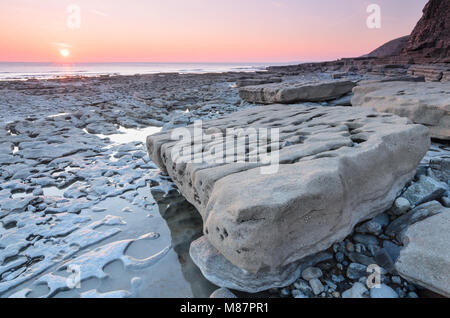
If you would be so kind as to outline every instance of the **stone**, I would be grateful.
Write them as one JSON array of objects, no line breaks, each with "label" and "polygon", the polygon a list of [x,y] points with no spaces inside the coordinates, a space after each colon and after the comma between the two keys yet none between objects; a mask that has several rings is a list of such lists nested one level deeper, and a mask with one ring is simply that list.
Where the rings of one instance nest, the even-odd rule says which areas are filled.
[{"label": "stone", "polygon": [[315,278],[311,280],[310,279],[309,283],[313,291],[313,292],[316,296],[322,293],[325,289],[323,285],[319,279]]},{"label": "stone", "polygon": [[408,212],[411,208],[411,203],[406,199],[401,197],[397,199],[396,199],[392,208],[391,211],[394,215],[399,216],[400,216]]},{"label": "stone", "polygon": [[210,296],[210,298],[228,299],[237,298],[229,289],[225,288],[220,288],[213,292]]},{"label": "stone", "polygon": [[353,106],[371,107],[380,112],[386,112],[409,118],[415,123],[427,126],[430,130],[431,137],[444,140],[450,140],[450,82],[440,83],[400,82],[385,82],[358,86],[353,89],[354,95],[351,102]]},{"label": "stone", "polygon": [[270,77],[268,78],[252,78],[239,80],[236,82],[236,86],[239,87],[251,86],[258,85],[274,83],[278,83],[282,82],[282,78],[280,77]]},{"label": "stone", "polygon": [[306,258],[298,262],[289,264],[285,267],[275,271],[260,272],[255,274],[244,270],[234,265],[218,252],[216,248],[212,246],[205,236],[203,236],[192,243],[190,249],[190,255],[193,261],[201,271],[205,278],[220,287],[251,293],[256,293],[275,288],[279,288],[291,285],[300,277],[302,270],[315,264],[329,259],[331,255],[327,253],[321,253]]},{"label": "stone", "polygon": [[323,274],[320,268],[314,267],[309,267],[304,270],[301,275],[304,280],[309,281],[313,279],[319,278],[322,277]]},{"label": "stone", "polygon": [[433,291],[446,297],[450,297],[450,210],[447,208],[445,212],[432,216],[409,227],[405,234],[403,242],[405,246],[402,250],[400,256],[395,265],[398,272],[402,277],[408,281]]},{"label": "stone", "polygon": [[410,202],[412,206],[417,206],[423,203],[431,201],[436,200],[443,196],[448,189],[446,185],[430,177],[422,175],[417,182],[415,182],[403,193],[402,197],[406,199]]},{"label": "stone", "polygon": [[244,87],[239,90],[240,97],[246,102],[264,104],[273,104],[277,103],[286,104],[292,104],[298,102],[317,102],[334,100],[351,92],[353,88],[356,84],[351,81],[339,81],[311,82],[286,82],[275,84],[271,84],[251,86]]},{"label": "stone", "polygon": [[441,182],[446,182],[446,183],[450,181],[450,156],[445,156],[447,157],[436,158],[432,158],[430,161],[430,166],[432,170],[434,175],[439,178]]},{"label": "stone", "polygon": [[367,246],[372,245],[378,245],[378,241],[376,237],[371,235],[370,235],[357,234],[353,236],[353,240],[356,242],[363,244]]},{"label": "stone", "polygon": [[[280,142],[298,136],[294,145],[280,149],[278,173],[272,174],[262,174],[262,168],[270,168],[267,163],[217,163],[212,160],[200,163],[184,163],[171,151],[180,142],[170,131],[152,135],[146,140],[150,157],[163,171],[168,173],[187,200],[195,206],[202,216],[204,224],[204,234],[209,242],[231,263],[241,269],[253,274],[264,272],[278,272],[290,264],[329,248],[333,243],[341,241],[350,234],[356,224],[374,217],[390,208],[394,200],[410,179],[414,176],[417,166],[429,148],[430,142],[425,126],[410,124],[407,119],[388,114],[383,115],[366,108],[291,106],[272,105],[246,110],[229,115],[224,118],[203,123],[203,129],[224,131],[227,127],[242,128],[255,127],[261,128],[281,127]],[[211,145],[205,137],[202,149],[197,149],[196,156],[206,155]],[[215,158],[223,159],[219,152]]]},{"label": "stone", "polygon": [[362,277],[366,277],[368,274],[367,270],[367,266],[357,263],[352,263],[348,266],[347,271],[347,277],[353,280],[357,280],[361,278]]},{"label": "stone", "polygon": [[386,228],[385,233],[391,237],[395,237],[399,242],[403,242],[404,235],[407,228],[416,223],[432,216],[442,213],[449,213],[450,209],[443,207],[440,203],[436,201],[432,201],[421,205],[412,210],[408,213],[400,217],[394,221]]},{"label": "stone", "polygon": [[370,291],[370,297],[373,298],[380,298],[384,299],[395,298],[399,298],[398,294],[390,287],[384,284],[382,284],[377,287],[371,288]]},{"label": "stone", "polygon": [[360,282],[356,282],[352,287],[344,292],[343,291],[342,298],[367,298],[366,296],[368,292],[367,288],[361,283]]}]

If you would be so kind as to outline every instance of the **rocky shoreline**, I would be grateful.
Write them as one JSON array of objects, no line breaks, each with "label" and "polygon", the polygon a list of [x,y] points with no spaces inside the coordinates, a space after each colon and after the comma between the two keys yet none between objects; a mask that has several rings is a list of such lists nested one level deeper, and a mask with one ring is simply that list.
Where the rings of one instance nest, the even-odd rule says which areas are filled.
[{"label": "rocky shoreline", "polygon": [[[153,75],[82,77],[56,79],[0,82],[0,297],[209,297],[386,298],[450,297],[450,144],[450,72],[448,42],[448,5],[431,0],[412,35],[392,42],[367,56],[328,62],[272,67],[265,71],[198,74],[161,73]],[[222,153],[217,145],[227,145],[230,129],[232,145],[250,129],[265,131],[263,147],[250,138],[245,139],[241,153]],[[194,138],[184,140],[183,145],[190,147],[201,139],[201,147],[194,147],[188,157],[202,161],[179,161],[184,155],[173,151],[179,144],[173,132],[193,133]],[[437,26],[432,18],[439,14],[445,18]],[[196,136],[198,120],[203,124]]]}]

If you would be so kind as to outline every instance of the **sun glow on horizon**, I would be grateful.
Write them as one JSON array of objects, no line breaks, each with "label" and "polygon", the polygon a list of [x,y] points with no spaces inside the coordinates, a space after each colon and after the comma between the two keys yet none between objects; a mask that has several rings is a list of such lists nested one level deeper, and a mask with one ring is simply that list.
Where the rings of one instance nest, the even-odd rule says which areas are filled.
[{"label": "sun glow on horizon", "polygon": [[366,0],[324,0],[320,1],[278,0],[191,0],[149,1],[135,0],[77,0],[77,6],[71,5],[71,1],[40,0],[38,5],[29,0],[1,0],[0,5],[0,29],[9,31],[0,33],[0,61],[43,62],[159,62],[264,62],[316,61],[363,55],[392,39],[409,34],[421,16],[423,7],[428,0],[377,0],[381,8],[383,25],[381,29],[368,29],[366,22],[368,16]]},{"label": "sun glow on horizon", "polygon": [[67,49],[60,49],[60,55],[63,57],[69,57],[70,55],[70,51]]}]

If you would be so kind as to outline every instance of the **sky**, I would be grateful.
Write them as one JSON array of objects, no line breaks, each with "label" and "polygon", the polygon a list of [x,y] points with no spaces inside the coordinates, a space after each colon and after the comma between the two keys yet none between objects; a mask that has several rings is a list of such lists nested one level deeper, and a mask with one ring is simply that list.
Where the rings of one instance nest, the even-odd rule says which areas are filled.
[{"label": "sky", "polygon": [[[421,16],[426,0],[188,0],[0,0],[0,61],[43,62],[259,62],[299,62],[329,60],[345,57],[353,57],[365,54],[390,40],[410,33]],[[381,22],[380,28],[368,28],[367,19],[373,12],[366,12],[370,4],[379,5]]]}]

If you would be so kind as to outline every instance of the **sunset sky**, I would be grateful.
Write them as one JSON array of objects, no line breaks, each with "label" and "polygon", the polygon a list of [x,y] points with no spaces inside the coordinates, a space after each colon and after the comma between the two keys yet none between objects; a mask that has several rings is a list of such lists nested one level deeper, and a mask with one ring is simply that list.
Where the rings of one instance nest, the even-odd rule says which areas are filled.
[{"label": "sunset sky", "polygon": [[[48,62],[291,62],[324,60],[363,55],[389,40],[409,34],[420,17],[427,0],[268,0],[80,0],[76,1],[54,0],[0,0],[0,61]],[[381,29],[369,29],[366,24],[368,4],[377,3],[381,8]],[[70,4],[76,4],[81,10],[79,28],[67,22],[71,15],[67,11]]]}]

